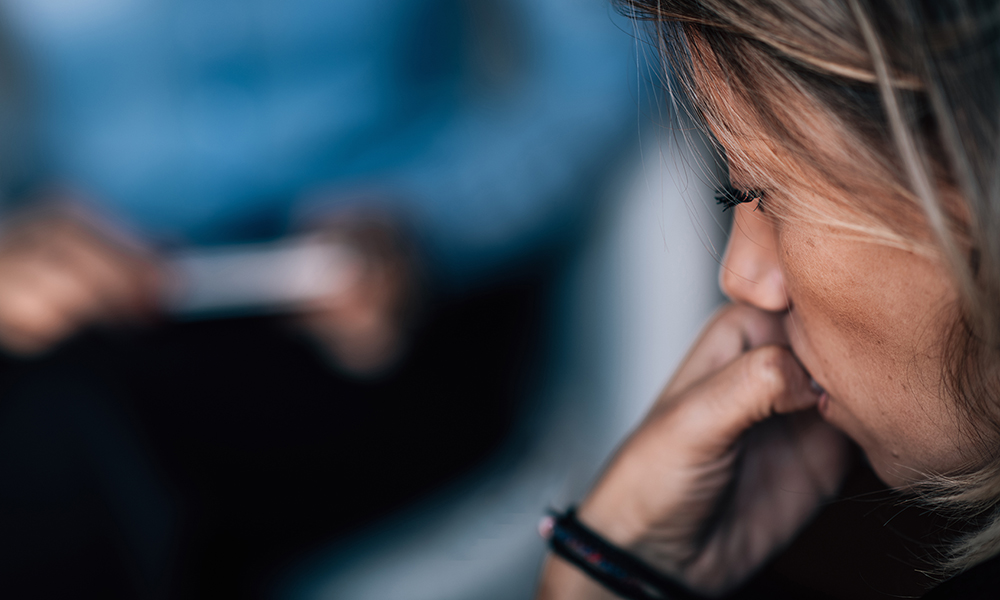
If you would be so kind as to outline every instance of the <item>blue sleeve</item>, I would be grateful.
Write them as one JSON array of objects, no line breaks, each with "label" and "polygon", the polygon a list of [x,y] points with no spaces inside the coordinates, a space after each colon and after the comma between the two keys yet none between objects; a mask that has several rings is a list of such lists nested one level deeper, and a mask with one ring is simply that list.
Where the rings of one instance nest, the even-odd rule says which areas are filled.
[{"label": "blue sleeve", "polygon": [[[486,58],[480,66],[463,71],[451,110],[427,118],[422,131],[419,127],[398,139],[399,154],[410,158],[378,172],[378,187],[389,191],[390,207],[411,225],[439,282],[448,287],[465,288],[482,276],[524,258],[552,238],[562,235],[588,209],[586,185],[595,183],[597,173],[606,172],[637,123],[632,29],[605,0],[510,0],[506,5],[515,27],[498,26],[495,15],[472,15],[485,30],[472,28],[464,37],[493,45],[480,49]],[[477,54],[474,44],[468,54]]]}]

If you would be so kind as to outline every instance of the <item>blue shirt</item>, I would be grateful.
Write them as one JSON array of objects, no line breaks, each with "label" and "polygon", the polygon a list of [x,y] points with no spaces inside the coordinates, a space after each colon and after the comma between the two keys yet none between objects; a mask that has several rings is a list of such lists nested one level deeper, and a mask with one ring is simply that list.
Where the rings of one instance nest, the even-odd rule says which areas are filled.
[{"label": "blue shirt", "polygon": [[609,160],[624,132],[634,127],[635,101],[627,81],[633,39],[614,20],[606,0],[516,0],[484,2],[459,0],[1,0],[8,29],[33,82],[42,165],[49,178],[84,192],[98,208],[130,225],[152,242],[231,243],[253,237],[255,222],[295,224],[354,204],[378,204],[412,226],[438,271],[455,280],[467,279],[534,246],[580,210],[574,184]]}]

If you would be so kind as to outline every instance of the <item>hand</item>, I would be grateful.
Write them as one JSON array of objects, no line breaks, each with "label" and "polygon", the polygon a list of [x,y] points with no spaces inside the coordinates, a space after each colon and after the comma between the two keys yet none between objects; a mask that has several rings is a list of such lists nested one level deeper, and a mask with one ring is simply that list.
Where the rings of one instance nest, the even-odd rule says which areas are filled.
[{"label": "hand", "polygon": [[[847,469],[847,440],[811,410],[819,398],[808,376],[788,349],[779,316],[732,304],[722,309],[710,323],[641,426],[620,449],[578,513],[581,522],[697,591],[718,595],[737,586],[794,537],[824,499],[835,493]],[[574,589],[575,597],[602,597],[598,590],[588,589],[563,564],[551,565],[540,595],[545,598],[574,597],[560,591]]]},{"label": "hand", "polygon": [[344,217],[327,225],[324,235],[350,248],[357,258],[353,272],[348,278],[350,283],[335,293],[302,307],[301,323],[319,342],[332,363],[340,369],[357,376],[374,376],[389,368],[404,352],[418,303],[418,279],[412,253],[407,251],[405,243],[396,229],[383,219],[353,217]]},{"label": "hand", "polygon": [[127,248],[99,230],[98,226],[67,211],[51,210],[17,218],[0,234],[0,345],[10,353],[26,356],[42,353],[86,326],[98,323],[117,323],[138,319],[155,309],[160,280],[158,267],[138,250]]}]

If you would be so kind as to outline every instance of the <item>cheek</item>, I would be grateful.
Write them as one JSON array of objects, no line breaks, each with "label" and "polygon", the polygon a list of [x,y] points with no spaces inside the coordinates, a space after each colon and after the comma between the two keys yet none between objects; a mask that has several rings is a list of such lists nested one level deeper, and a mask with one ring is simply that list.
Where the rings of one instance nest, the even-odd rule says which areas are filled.
[{"label": "cheek", "polygon": [[788,333],[797,356],[830,394],[825,416],[859,443],[883,478],[897,484],[921,470],[944,470],[956,466],[958,426],[949,401],[941,397],[943,313],[955,296],[942,269],[930,260],[892,248],[843,240],[816,232],[811,236],[799,231],[780,235],[782,268],[792,306],[787,323]]},{"label": "cheek", "polygon": [[912,291],[878,260],[878,252],[862,252],[853,244],[830,242],[818,242],[813,238],[798,239],[793,235],[790,239],[782,239],[782,263],[789,295],[800,313],[806,313],[823,326],[836,331],[838,338],[848,341],[853,349],[877,354],[891,354],[907,343],[898,333],[912,317],[907,296]]}]

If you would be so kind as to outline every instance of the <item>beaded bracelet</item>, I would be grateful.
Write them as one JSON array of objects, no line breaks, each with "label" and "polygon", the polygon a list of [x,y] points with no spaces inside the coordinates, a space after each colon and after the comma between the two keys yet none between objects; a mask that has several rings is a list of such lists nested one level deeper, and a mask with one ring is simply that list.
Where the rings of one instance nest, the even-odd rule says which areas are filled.
[{"label": "beaded bracelet", "polygon": [[575,508],[571,508],[562,514],[553,511],[540,522],[539,531],[543,538],[547,540],[552,551],[578,568],[612,592],[629,600],[704,600],[705,597],[692,592],[681,584],[661,574],[635,557],[610,543],[577,521]]}]

